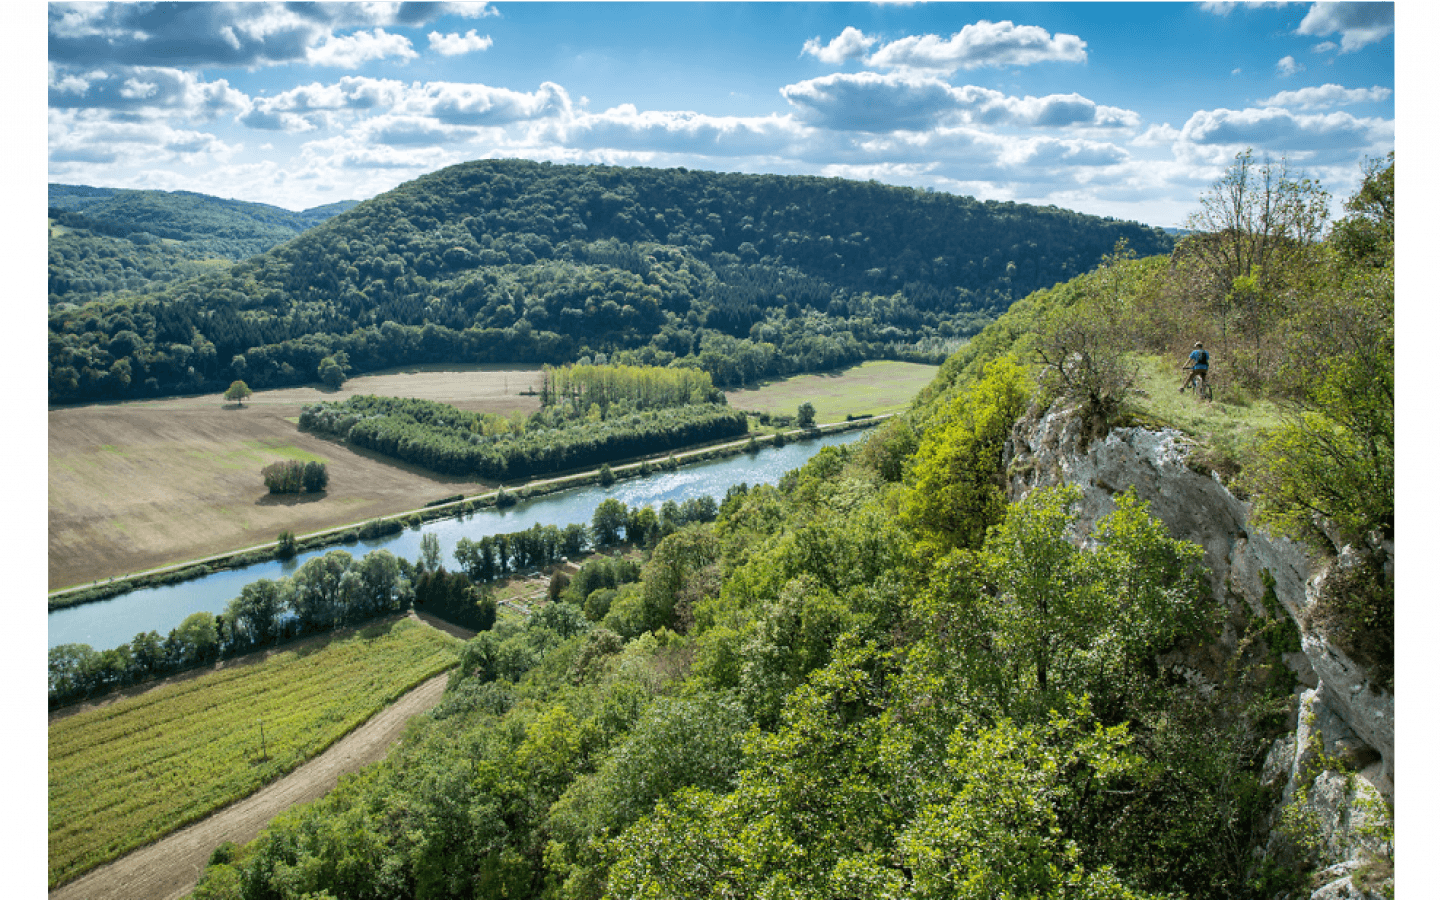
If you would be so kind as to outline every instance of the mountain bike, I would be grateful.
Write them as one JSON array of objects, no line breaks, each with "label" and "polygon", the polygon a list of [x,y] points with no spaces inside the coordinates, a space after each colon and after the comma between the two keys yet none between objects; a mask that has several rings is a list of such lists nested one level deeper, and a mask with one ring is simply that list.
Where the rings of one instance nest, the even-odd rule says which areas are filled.
[{"label": "mountain bike", "polygon": [[[1208,377],[1208,371],[1202,370],[1195,374],[1194,378],[1182,389],[1182,393],[1186,391],[1193,392],[1196,397],[1208,401],[1212,400],[1212,389]],[[1193,371],[1193,367],[1186,367],[1185,371]]]}]

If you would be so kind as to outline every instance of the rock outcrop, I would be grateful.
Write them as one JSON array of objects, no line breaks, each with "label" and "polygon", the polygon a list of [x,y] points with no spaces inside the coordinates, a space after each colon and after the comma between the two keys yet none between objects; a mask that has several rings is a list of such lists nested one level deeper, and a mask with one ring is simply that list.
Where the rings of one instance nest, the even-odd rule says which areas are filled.
[{"label": "rock outcrop", "polygon": [[[1298,684],[1291,713],[1296,731],[1277,740],[1266,763],[1266,777],[1285,785],[1274,818],[1303,816],[1317,831],[1321,858],[1336,864],[1323,872],[1311,899],[1369,896],[1353,872],[1368,865],[1376,852],[1373,824],[1382,799],[1393,799],[1394,745],[1394,695],[1309,622],[1308,614],[1329,577],[1353,563],[1355,548],[1338,547],[1333,558],[1315,554],[1297,542],[1266,535],[1251,527],[1250,505],[1234,495],[1216,475],[1188,463],[1193,444],[1181,433],[1172,429],[1116,428],[1096,438],[1072,410],[1054,409],[1033,414],[1017,424],[1006,450],[1009,498],[1016,501],[1035,488],[1070,483],[1082,490],[1077,527],[1083,540],[1096,521],[1115,509],[1113,496],[1132,488],[1175,536],[1202,545],[1211,593],[1228,612],[1218,638],[1202,652],[1161,660],[1204,689],[1218,689],[1225,663],[1238,651],[1246,618],[1284,614],[1299,630],[1299,646],[1281,657]],[[1386,566],[1393,564],[1392,547],[1366,548],[1382,555]],[[1282,829],[1274,830],[1267,852],[1278,852]]]}]

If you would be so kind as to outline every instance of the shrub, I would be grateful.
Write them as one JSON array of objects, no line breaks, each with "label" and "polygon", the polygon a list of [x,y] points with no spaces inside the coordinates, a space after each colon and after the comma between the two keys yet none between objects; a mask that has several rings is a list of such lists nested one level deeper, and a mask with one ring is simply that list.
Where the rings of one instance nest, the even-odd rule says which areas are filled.
[{"label": "shrub", "polygon": [[278,537],[275,554],[277,558],[286,559],[293,557],[297,551],[296,542],[296,538],[293,532],[287,530],[280,533]]},{"label": "shrub", "polygon": [[328,472],[325,463],[311,461],[304,465],[302,480],[305,491],[309,493],[317,493],[325,490],[328,484]]},{"label": "shrub", "polygon": [[314,461],[306,463],[292,460],[273,463],[262,469],[261,474],[270,493],[279,494],[309,492],[313,493],[323,491],[328,483],[328,472],[324,463]]}]

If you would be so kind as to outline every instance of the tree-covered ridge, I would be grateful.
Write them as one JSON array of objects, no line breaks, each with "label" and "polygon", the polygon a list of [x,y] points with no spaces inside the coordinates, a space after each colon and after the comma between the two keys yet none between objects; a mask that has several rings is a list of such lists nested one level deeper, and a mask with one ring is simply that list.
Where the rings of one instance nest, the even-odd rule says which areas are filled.
[{"label": "tree-covered ridge", "polygon": [[262,204],[231,200],[190,192],[132,190],[53,184],[49,185],[50,242],[49,277],[50,304],[68,303],[81,304],[120,293],[141,294],[178,279],[190,278],[265,251],[356,205],[351,200],[299,212]]},{"label": "tree-covered ridge", "polygon": [[566,362],[603,352],[619,363],[662,365],[685,359],[708,371],[719,386],[881,357],[936,361],[962,337],[974,333],[1015,298],[1088,270],[1122,237],[1143,253],[1165,252],[1172,240],[1158,229],[1067,212],[833,179],[553,165],[510,160],[464,163],[409,182],[226,272],[171,286],[131,303],[94,306],[51,315],[51,401],[205,390],[240,376],[257,388],[308,381],[322,358],[344,351],[356,372],[413,362],[475,361]]}]

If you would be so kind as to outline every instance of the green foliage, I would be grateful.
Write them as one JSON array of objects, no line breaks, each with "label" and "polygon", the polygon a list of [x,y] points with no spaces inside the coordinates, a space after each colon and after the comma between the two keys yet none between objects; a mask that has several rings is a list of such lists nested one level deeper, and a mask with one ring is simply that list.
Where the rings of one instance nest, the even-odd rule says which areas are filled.
[{"label": "green foliage", "polygon": [[348,357],[346,353],[340,352],[327,356],[320,361],[317,371],[317,375],[324,384],[331,389],[335,390],[342,386],[347,376]]},{"label": "green foliage", "polygon": [[462,572],[447,572],[443,569],[427,569],[415,577],[415,607],[472,631],[489,631],[495,624],[495,600],[488,589],[475,585]]},{"label": "green foliage", "polygon": [[252,390],[241,380],[235,380],[224,393],[224,399],[237,402],[243,405],[243,400],[252,395]]},{"label": "green foliage", "polygon": [[797,416],[796,423],[800,428],[810,428],[814,427],[816,413],[814,405],[808,401],[799,405]]},{"label": "green foliage", "polygon": [[1096,523],[1091,537],[1096,547],[1081,551],[1072,532],[1079,491],[1073,487],[1036,490],[1008,510],[1004,521],[988,536],[980,560],[993,592],[993,604],[980,611],[1003,667],[1019,679],[1011,696],[1029,696],[1042,705],[1068,694],[1092,696],[1107,718],[1146,708],[1153,700],[1147,694],[1153,657],[1184,636],[1194,635],[1203,623],[1199,610],[1202,593],[1198,570],[1201,547],[1171,539],[1162,524],[1150,518],[1144,505],[1130,493],[1116,496],[1116,510]]},{"label": "green foliage", "polygon": [[929,426],[916,451],[907,483],[910,488],[902,514],[904,522],[921,536],[924,542],[941,553],[955,547],[978,548],[988,527],[1000,520],[1005,505],[1001,465],[1004,444],[1015,421],[1025,409],[1030,389],[1025,371],[1011,359],[1001,358],[988,364],[985,376],[971,387],[962,388]]}]

